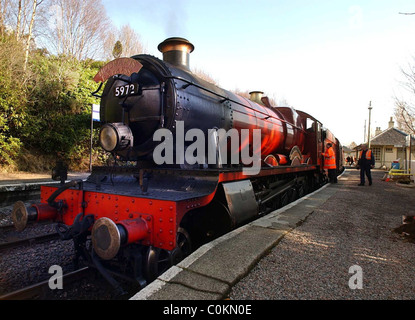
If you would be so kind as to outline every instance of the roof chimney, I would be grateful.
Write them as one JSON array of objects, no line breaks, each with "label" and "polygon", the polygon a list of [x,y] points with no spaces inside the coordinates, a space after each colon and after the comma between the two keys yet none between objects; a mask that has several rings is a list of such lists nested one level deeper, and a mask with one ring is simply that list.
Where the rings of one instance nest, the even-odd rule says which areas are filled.
[{"label": "roof chimney", "polygon": [[393,128],[394,126],[394,124],[393,117],[390,117],[389,126],[388,128]]},{"label": "roof chimney", "polygon": [[163,53],[163,61],[167,62],[171,64],[185,69],[190,71],[189,62],[189,58],[190,54],[194,49],[194,45],[187,40],[183,38],[177,37],[173,37],[165,40],[158,45],[158,50]]},{"label": "roof chimney", "polygon": [[382,132],[381,127],[376,127],[375,134],[376,137],[378,135]]}]

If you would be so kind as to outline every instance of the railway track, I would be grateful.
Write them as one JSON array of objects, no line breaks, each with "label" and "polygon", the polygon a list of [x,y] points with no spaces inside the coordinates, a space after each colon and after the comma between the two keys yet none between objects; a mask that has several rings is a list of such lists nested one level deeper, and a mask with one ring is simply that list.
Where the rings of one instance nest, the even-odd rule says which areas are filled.
[{"label": "railway track", "polygon": [[[0,300],[23,300],[44,299],[47,295],[51,293],[49,282],[51,280],[46,280],[35,284],[31,285],[4,295],[0,296]],[[88,266],[75,271],[67,273],[62,276],[62,282],[65,287],[72,283],[77,282],[82,279],[87,277],[91,274],[91,270]]]},{"label": "railway track", "polygon": [[[0,230],[0,234],[2,237],[0,244],[0,252],[4,251],[4,250],[16,248],[24,246],[30,246],[58,239],[59,238],[59,234],[55,232],[46,234],[36,235],[30,235],[23,239],[19,239],[15,240],[16,237],[12,234],[16,227],[11,223],[8,222],[9,214],[2,213],[1,216],[4,221],[1,221]],[[29,202],[36,199],[37,200],[40,194],[40,187],[34,184],[34,186],[17,188],[12,186],[3,186],[0,190],[0,210],[8,212],[17,199],[21,200],[25,202]],[[44,225],[49,223],[37,223],[37,225]]]},{"label": "railway track", "polygon": [[24,239],[17,240],[8,242],[0,243],[0,252],[4,251],[5,250],[19,247],[24,246],[30,246],[32,245],[46,242],[59,239],[59,234],[57,233],[50,233],[52,234],[48,234],[42,235],[29,237]]},{"label": "railway track", "polygon": [[0,231],[3,232],[7,232],[15,230],[15,228],[13,224],[6,224],[8,225],[4,225],[0,226]]}]

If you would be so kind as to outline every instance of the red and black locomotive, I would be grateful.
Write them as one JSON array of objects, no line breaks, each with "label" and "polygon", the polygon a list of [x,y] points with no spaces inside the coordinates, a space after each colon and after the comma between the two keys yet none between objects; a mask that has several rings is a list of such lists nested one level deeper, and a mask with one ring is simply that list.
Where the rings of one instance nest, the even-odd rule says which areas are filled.
[{"label": "red and black locomotive", "polygon": [[[342,169],[342,146],[330,131],[324,129],[319,121],[307,113],[287,107],[274,107],[261,92],[253,92],[249,100],[201,79],[189,70],[189,56],[195,47],[184,38],[170,38],[158,45],[164,60],[148,55],[138,55],[114,60],[102,68],[94,80],[105,85],[101,96],[100,115],[103,123],[100,133],[100,144],[107,151],[112,153],[115,160],[113,166],[95,167],[86,181],[73,181],[52,186],[41,186],[41,202],[26,208],[22,202],[16,202],[12,216],[17,229],[22,230],[29,221],[51,220],[57,223],[56,227],[63,240],[73,239],[77,257],[96,267],[114,284],[113,274],[120,274],[133,279],[144,285],[155,278],[162,272],[185,257],[202,244],[240,225],[272,211],[316,189],[327,181],[322,165],[325,142],[331,142],[336,153],[338,171]],[[154,133],[161,128],[172,131],[174,160],[178,158],[179,123],[184,132],[196,128],[205,134],[205,145],[217,143],[217,137],[210,135],[211,129],[237,130],[236,131],[260,129],[261,141],[259,148],[252,145],[251,134],[240,140],[238,153],[246,146],[250,153],[260,152],[260,170],[253,175],[242,170],[248,166],[243,163],[230,163],[231,155],[224,161],[216,155],[215,164],[178,161],[172,164],[156,165],[152,154],[161,141],[154,141]],[[184,139],[183,151],[193,143]],[[229,136],[227,144],[233,144]]]}]

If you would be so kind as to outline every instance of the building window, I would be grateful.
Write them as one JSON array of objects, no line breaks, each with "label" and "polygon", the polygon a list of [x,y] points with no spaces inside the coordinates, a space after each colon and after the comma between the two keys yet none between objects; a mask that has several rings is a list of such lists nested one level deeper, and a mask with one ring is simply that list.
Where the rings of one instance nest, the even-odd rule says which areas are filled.
[{"label": "building window", "polygon": [[385,150],[386,153],[393,153],[393,148],[391,147],[386,147]]},{"label": "building window", "polygon": [[381,149],[379,147],[376,147],[372,148],[372,151],[375,157],[375,159],[376,161],[380,161],[381,159]]}]

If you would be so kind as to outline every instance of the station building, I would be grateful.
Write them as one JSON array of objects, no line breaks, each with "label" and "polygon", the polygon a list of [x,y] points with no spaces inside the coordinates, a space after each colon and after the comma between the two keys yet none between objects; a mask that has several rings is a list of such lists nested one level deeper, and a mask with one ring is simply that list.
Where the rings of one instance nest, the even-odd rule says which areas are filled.
[{"label": "station building", "polygon": [[[376,163],[376,168],[386,167],[388,169],[392,168],[392,163],[399,161],[400,168],[408,169],[408,161],[412,160],[412,170],[415,170],[415,140],[412,136],[411,147],[411,153],[410,150],[409,135],[399,129],[395,128],[393,119],[391,116],[389,123],[388,129],[382,131],[379,126],[376,128],[375,135],[370,141],[370,147],[375,157]],[[360,149],[360,145],[356,148]]]}]

